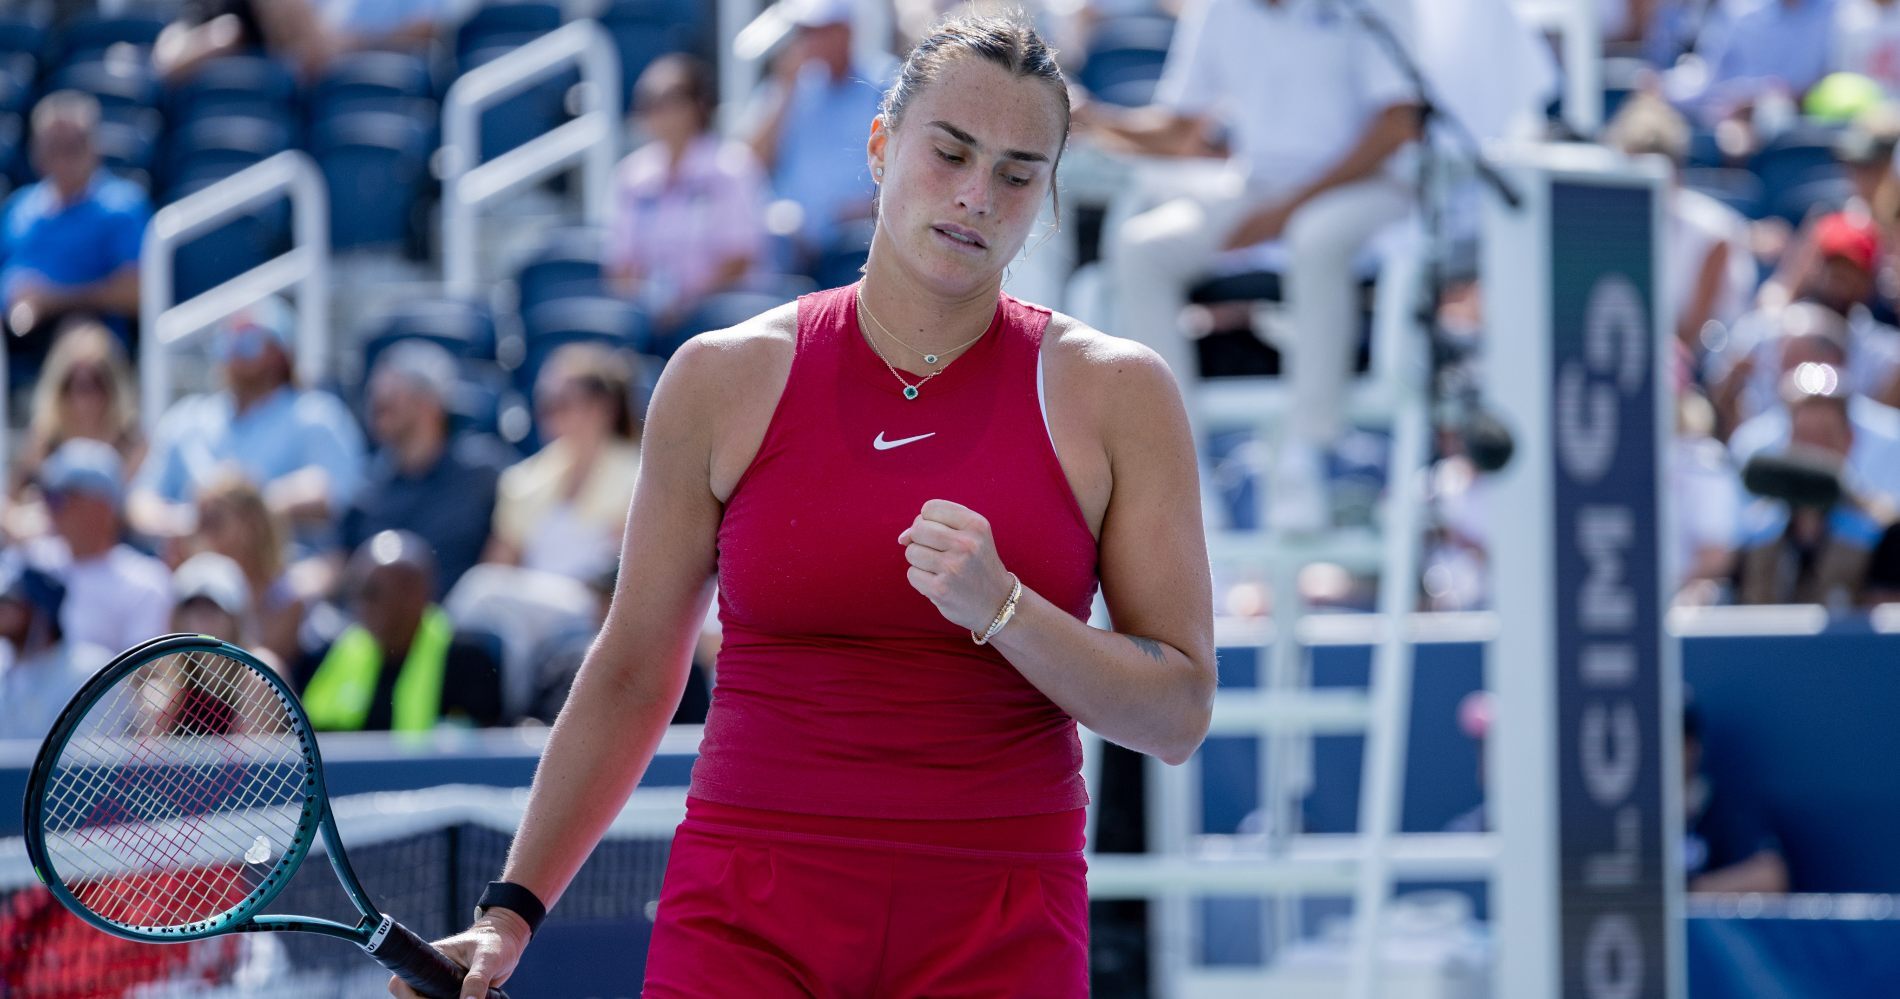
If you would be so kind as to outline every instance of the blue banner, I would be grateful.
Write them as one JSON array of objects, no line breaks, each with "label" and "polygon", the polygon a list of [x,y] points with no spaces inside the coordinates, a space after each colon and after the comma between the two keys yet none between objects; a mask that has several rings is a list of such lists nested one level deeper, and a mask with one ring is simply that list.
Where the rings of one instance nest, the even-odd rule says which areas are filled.
[{"label": "blue banner", "polygon": [[[1551,437],[1554,509],[1556,729],[1562,995],[1582,999],[1664,999],[1668,991],[1664,836],[1681,821],[1664,813],[1663,699],[1662,596],[1658,566],[1657,339],[1656,331],[1651,191],[1647,188],[1558,183],[1551,185]],[[1514,663],[1502,668],[1542,669],[1542,663]]]}]

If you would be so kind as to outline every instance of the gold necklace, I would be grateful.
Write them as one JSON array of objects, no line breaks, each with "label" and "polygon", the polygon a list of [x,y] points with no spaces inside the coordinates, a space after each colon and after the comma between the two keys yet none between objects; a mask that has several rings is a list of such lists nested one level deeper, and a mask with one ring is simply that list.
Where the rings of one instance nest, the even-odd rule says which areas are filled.
[{"label": "gold necklace", "polygon": [[940,354],[923,352],[896,337],[865,305],[862,295],[862,285],[856,292],[859,306],[876,328],[893,341],[911,351],[920,355],[925,364],[935,365],[941,356],[955,353],[973,344],[982,338],[988,331],[988,326],[975,337]]},{"label": "gold necklace", "polygon": [[[919,395],[922,385],[939,374],[942,369],[933,370],[915,384],[910,383],[889,361],[878,346],[874,338],[867,338],[866,340],[880,360],[903,387],[902,394],[906,400],[915,400]],[[860,289],[856,294],[859,310],[869,317],[869,310],[865,308]]]}]

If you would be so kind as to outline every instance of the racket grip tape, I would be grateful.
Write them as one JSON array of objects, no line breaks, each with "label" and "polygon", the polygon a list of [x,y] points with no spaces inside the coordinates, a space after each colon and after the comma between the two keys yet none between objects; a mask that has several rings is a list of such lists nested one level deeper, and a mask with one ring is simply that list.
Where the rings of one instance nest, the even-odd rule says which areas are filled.
[{"label": "racket grip tape", "polygon": [[[385,917],[364,948],[373,958],[422,996],[432,999],[459,999],[466,969],[389,916]],[[499,989],[490,987],[486,999],[508,999],[507,995]]]}]

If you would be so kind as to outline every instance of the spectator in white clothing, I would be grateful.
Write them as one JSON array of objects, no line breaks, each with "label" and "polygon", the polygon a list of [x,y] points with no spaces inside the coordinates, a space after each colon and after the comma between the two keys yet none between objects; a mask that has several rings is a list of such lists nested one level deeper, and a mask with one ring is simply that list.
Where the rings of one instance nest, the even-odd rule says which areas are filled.
[{"label": "spectator in white clothing", "polygon": [[1675,306],[1677,336],[1692,350],[1698,349],[1707,323],[1733,324],[1745,311],[1756,285],[1756,267],[1749,246],[1748,222],[1740,213],[1708,195],[1679,185],[1680,171],[1687,158],[1690,140],[1689,122],[1658,95],[1633,94],[1607,128],[1606,142],[1628,156],[1661,155],[1669,161],[1677,181],[1670,190],[1665,269],[1669,294]]},{"label": "spectator in white clothing", "polygon": [[0,675],[0,739],[40,740],[49,732],[56,717],[87,679],[107,662],[110,656],[98,647],[72,641],[63,634],[59,621],[67,594],[57,578],[14,557],[0,571]]},{"label": "spectator in white clothing", "polygon": [[[1408,214],[1409,185],[1393,156],[1418,133],[1417,108],[1412,88],[1368,31],[1352,16],[1326,0],[1194,0],[1177,28],[1153,106],[1123,110],[1083,99],[1073,111],[1078,132],[1109,148],[1151,155],[1204,154],[1218,119],[1226,125],[1230,158],[1218,178],[1131,219],[1113,237],[1107,255],[1116,297],[1115,332],[1154,347],[1171,365],[1189,395],[1197,372],[1179,321],[1188,288],[1234,258],[1225,251],[1283,243],[1284,288],[1292,329],[1283,354],[1293,390],[1289,424],[1274,464],[1270,526],[1307,532],[1325,527],[1331,514],[1321,472],[1323,452],[1342,431],[1341,399],[1359,336],[1356,260],[1372,235]],[[1372,0],[1403,39],[1410,35],[1410,2]]]},{"label": "spectator in white clothing", "polygon": [[1833,54],[1835,70],[1863,75],[1879,83],[1888,97],[1900,97],[1900,0],[1837,0],[1834,16]]},{"label": "spectator in white clothing", "polygon": [[111,444],[77,437],[61,445],[42,466],[39,481],[56,535],[35,545],[39,565],[60,574],[69,597],[62,613],[63,631],[73,639],[118,652],[165,632],[171,604],[170,573],[163,563],[122,543],[121,503],[123,492],[121,458]]}]

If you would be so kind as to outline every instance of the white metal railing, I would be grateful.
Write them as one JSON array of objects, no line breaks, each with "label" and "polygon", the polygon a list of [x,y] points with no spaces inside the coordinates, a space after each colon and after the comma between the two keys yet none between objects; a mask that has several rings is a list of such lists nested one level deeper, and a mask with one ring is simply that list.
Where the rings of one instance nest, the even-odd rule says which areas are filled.
[{"label": "white metal railing", "polygon": [[[148,434],[171,400],[173,356],[178,346],[214,324],[272,294],[297,286],[296,307],[298,316],[296,370],[306,384],[317,382],[329,369],[329,198],[324,178],[309,156],[294,150],[280,153],[160,209],[147,227],[140,251],[140,309],[143,344],[140,361],[141,413]],[[216,227],[287,195],[292,209],[292,249],[181,303],[174,304],[174,258],[179,247]]]},{"label": "white metal railing", "polygon": [[[580,163],[582,171],[583,212],[588,222],[604,223],[610,206],[612,176],[622,134],[619,56],[606,32],[593,20],[576,20],[464,74],[449,89],[443,106],[443,145],[440,162],[443,187],[441,234],[446,292],[462,297],[476,292],[478,281],[478,218],[483,205]],[[480,162],[480,117],[486,109],[572,66],[580,68],[585,107],[575,118],[491,160]]]},{"label": "white metal railing", "polygon": [[1593,0],[1511,0],[1525,22],[1540,31],[1559,36],[1564,91],[1563,106],[1565,122],[1580,135],[1589,138],[1596,136],[1603,124],[1602,79],[1602,37],[1597,3]]}]

